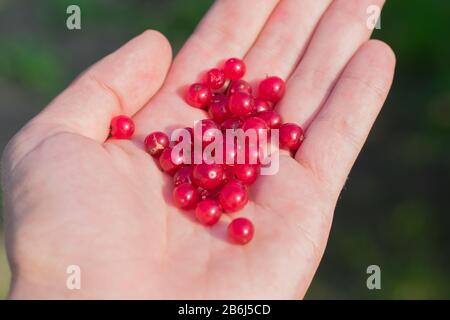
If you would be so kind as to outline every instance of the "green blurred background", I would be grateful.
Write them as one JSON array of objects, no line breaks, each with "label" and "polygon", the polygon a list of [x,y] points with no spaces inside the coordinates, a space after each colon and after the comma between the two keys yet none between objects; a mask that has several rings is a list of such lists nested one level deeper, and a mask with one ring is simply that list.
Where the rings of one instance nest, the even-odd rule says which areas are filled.
[{"label": "green blurred background", "polygon": [[[312,298],[415,299],[450,298],[450,149],[450,0],[427,0],[395,1],[389,0],[382,15],[382,29],[377,31],[374,37],[388,42],[396,52],[398,64],[394,85],[387,103],[351,175],[339,201],[329,243],[323,260],[307,297]],[[178,50],[212,2],[208,0],[133,1],[105,0],[66,1],[46,0],[36,1],[0,0],[0,149],[2,150],[10,137],[85,68],[145,29],[154,28],[164,33],[172,43],[174,50]],[[69,31],[66,27],[66,7],[71,4],[79,4],[82,12],[82,31]],[[0,299],[7,295],[9,277],[0,223]],[[366,286],[366,267],[372,264],[380,265],[382,274],[382,290],[368,290]]]}]

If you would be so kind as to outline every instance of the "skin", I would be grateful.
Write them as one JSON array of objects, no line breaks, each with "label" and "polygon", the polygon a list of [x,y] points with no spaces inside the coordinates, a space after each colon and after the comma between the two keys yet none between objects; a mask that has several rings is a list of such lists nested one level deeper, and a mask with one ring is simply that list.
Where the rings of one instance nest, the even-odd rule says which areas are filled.
[{"label": "skin", "polygon": [[[337,199],[349,173],[386,98],[393,78],[395,58],[391,49],[381,41],[368,40],[371,32],[366,25],[366,8],[373,4],[383,5],[382,0],[257,0],[237,1],[219,0],[214,4],[172,63],[169,42],[156,31],[146,31],[88,69],[15,136],[5,150],[2,162],[7,249],[12,271],[10,298],[174,298],[209,299],[224,298],[291,299],[304,297],[325,250]],[[275,176],[262,176],[252,188],[250,204],[241,212],[232,216],[224,215],[218,225],[210,229],[195,223],[192,214],[179,211],[172,206],[170,178],[159,171],[152,158],[143,151],[142,143],[148,132],[192,125],[194,120],[205,117],[204,112],[187,106],[181,97],[185,86],[197,80],[200,72],[230,57],[244,57],[248,70],[245,78],[254,83],[269,74],[287,79],[286,95],[277,107],[285,122],[296,122],[306,129],[306,139],[295,156],[281,155],[279,171]],[[254,240],[246,246],[233,245],[226,240],[226,224],[237,215],[251,218],[256,228]],[[136,124],[136,133],[132,141],[107,140],[110,119],[119,113],[132,116]],[[81,267],[81,290],[68,290],[66,269],[70,264]]]}]

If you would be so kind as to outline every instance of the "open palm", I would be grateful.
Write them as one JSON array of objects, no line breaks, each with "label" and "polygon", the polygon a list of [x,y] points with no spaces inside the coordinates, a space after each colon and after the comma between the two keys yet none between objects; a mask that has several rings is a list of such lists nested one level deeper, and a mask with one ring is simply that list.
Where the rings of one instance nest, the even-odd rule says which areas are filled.
[{"label": "open palm", "polygon": [[[47,298],[298,298],[303,297],[315,273],[326,245],[336,201],[351,168],[387,95],[392,81],[395,59],[389,47],[381,42],[368,39],[371,32],[366,23],[368,5],[382,5],[384,0],[257,0],[239,1],[221,0],[216,2],[172,63],[170,46],[162,35],[153,31],[145,32],[89,69],[17,134],[5,151],[3,166],[8,251],[13,275],[11,297]],[[306,128],[306,139],[294,158],[282,154],[279,173],[272,176],[262,176],[251,189],[250,202],[243,212],[223,216],[219,224],[209,229],[196,223],[191,214],[173,208],[170,195],[171,182],[142,148],[143,139],[149,132],[193,125],[194,121],[205,117],[203,111],[188,106],[181,97],[184,86],[198,80],[200,72],[234,56],[244,57],[248,70],[245,78],[253,82],[271,74],[287,79],[287,93],[277,107],[285,122],[295,122]],[[249,216],[255,224],[255,237],[247,246],[229,244],[225,237],[227,223],[233,216]],[[132,115],[137,126],[133,141],[107,140],[110,119],[117,114]],[[68,290],[66,286],[66,268],[75,264],[81,269],[81,290]]]}]

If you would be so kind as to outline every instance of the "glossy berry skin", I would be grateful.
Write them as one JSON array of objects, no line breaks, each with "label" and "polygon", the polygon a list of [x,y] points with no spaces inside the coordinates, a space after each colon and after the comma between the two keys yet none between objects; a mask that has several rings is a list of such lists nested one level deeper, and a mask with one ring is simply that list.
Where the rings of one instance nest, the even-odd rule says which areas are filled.
[{"label": "glossy berry skin", "polygon": [[209,115],[216,123],[221,124],[224,120],[229,118],[231,117],[231,113],[228,109],[228,97],[224,95],[220,94],[215,94],[212,98],[209,105]]},{"label": "glossy berry skin", "polygon": [[224,172],[223,165],[219,164],[209,164],[203,163],[195,165],[193,171],[192,175],[193,181],[196,185],[202,188],[207,190],[211,190],[219,186],[223,183],[223,176]]},{"label": "glossy berry skin", "polygon": [[252,96],[244,92],[236,92],[229,97],[228,108],[233,115],[237,117],[245,117],[252,113],[254,106],[254,100]]},{"label": "glossy berry skin", "polygon": [[129,117],[124,115],[120,115],[115,117],[111,120],[110,128],[110,132],[111,138],[118,139],[130,139],[134,133],[135,127],[133,120]]},{"label": "glossy berry skin", "polygon": [[157,131],[152,133],[147,136],[144,142],[145,150],[151,155],[155,157],[159,157],[163,151],[164,149],[168,147],[170,143],[169,138],[166,134],[162,132]]},{"label": "glossy berry skin", "polygon": [[284,94],[285,90],[285,82],[281,78],[274,76],[265,79],[260,82],[259,87],[259,97],[264,100],[271,101],[269,102],[276,103],[281,99]]},{"label": "glossy berry skin", "polygon": [[235,212],[243,209],[248,202],[248,192],[246,187],[241,183],[235,180],[226,183],[222,188],[219,194],[219,200],[220,204],[225,212]]},{"label": "glossy berry skin", "polygon": [[254,183],[257,179],[260,174],[260,166],[257,164],[238,164],[234,166],[233,167],[233,171],[235,178],[241,182],[246,185],[250,185]]},{"label": "glossy berry skin", "polygon": [[212,92],[208,85],[200,83],[193,83],[188,89],[186,93],[185,98],[186,102],[190,105],[197,108],[203,109],[207,107],[210,101],[212,96]]},{"label": "glossy berry skin", "polygon": [[225,83],[225,72],[217,68],[213,68],[208,71],[206,75],[206,82],[209,87],[214,90],[216,90],[222,88]]},{"label": "glossy berry skin", "polygon": [[267,125],[270,129],[277,129],[281,127],[282,123],[282,119],[280,115],[276,112],[272,110],[268,110],[270,111],[264,111],[257,114],[257,118],[258,117],[265,121]]},{"label": "glossy berry skin", "polygon": [[244,80],[240,79],[239,80],[233,81],[230,84],[228,88],[228,95],[231,95],[237,92],[242,92],[246,93],[250,95],[252,94],[252,88],[250,84]]},{"label": "glossy berry skin", "polygon": [[185,210],[194,209],[197,204],[199,200],[199,193],[196,187],[188,183],[184,183],[174,188],[173,193],[173,199],[176,206],[181,209]]},{"label": "glossy berry skin", "polygon": [[223,70],[224,70],[226,78],[234,81],[239,79],[243,77],[246,71],[246,66],[244,62],[240,59],[236,58],[230,58],[225,62]]},{"label": "glossy berry skin", "polygon": [[168,148],[164,149],[159,158],[159,163],[162,170],[170,175],[174,175],[179,168],[183,165],[184,159],[182,154],[176,154],[175,159],[172,159],[172,148]]},{"label": "glossy berry skin", "polygon": [[256,134],[258,141],[265,136],[267,140],[268,134],[268,130],[269,128],[265,121],[259,117],[255,116],[252,117],[250,117],[245,120],[242,126],[243,131],[247,133],[247,130],[254,130]]},{"label": "glossy berry skin", "polygon": [[304,134],[302,128],[296,124],[290,123],[284,123],[280,128],[279,134],[279,138],[280,148],[285,149],[292,151],[296,151],[300,146],[304,138]]},{"label": "glossy berry skin", "polygon": [[195,210],[195,215],[197,220],[202,224],[206,226],[211,226],[217,223],[221,216],[222,210],[217,200],[210,199],[206,199],[199,202]]},{"label": "glossy berry skin", "polygon": [[228,129],[233,130],[235,130],[241,128],[243,121],[239,118],[228,118],[222,122],[221,127],[222,131],[224,131]]},{"label": "glossy berry skin", "polygon": [[241,244],[242,245],[247,243],[253,238],[254,234],[254,228],[253,224],[250,220],[246,218],[241,217],[235,219],[229,224],[228,229],[228,235],[231,241],[237,244]]},{"label": "glossy berry skin", "polygon": [[207,130],[214,129],[220,130],[219,126],[213,120],[209,119],[203,119],[198,121],[197,121],[194,126],[194,138],[198,141],[202,141],[203,146],[205,146],[214,141],[215,134],[214,130],[209,131]]},{"label": "glossy berry skin", "polygon": [[272,105],[268,102],[259,98],[255,98],[257,99],[254,99],[254,108],[253,113],[257,114],[258,113],[271,110],[273,109]]},{"label": "glossy berry skin", "polygon": [[186,183],[192,184],[193,183],[192,174],[193,170],[193,166],[187,165],[189,166],[183,166],[179,168],[176,172],[173,177],[174,185],[177,186],[181,184]]}]

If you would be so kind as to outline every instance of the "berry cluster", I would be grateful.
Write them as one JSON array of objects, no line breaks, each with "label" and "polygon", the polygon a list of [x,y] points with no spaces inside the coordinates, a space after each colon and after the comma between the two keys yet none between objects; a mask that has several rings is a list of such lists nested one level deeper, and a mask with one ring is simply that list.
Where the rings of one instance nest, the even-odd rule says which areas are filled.
[{"label": "berry cluster", "polygon": [[[244,62],[236,57],[226,61],[222,69],[216,68],[207,71],[204,81],[190,85],[186,92],[185,101],[193,107],[207,110],[210,118],[198,121],[193,128],[184,128],[188,134],[189,151],[182,153],[174,153],[174,147],[185,140],[172,142],[165,133],[157,131],[148,135],[144,143],[146,151],[158,161],[161,169],[173,177],[173,199],[176,206],[184,210],[195,210],[195,217],[202,225],[211,226],[217,223],[223,213],[233,213],[242,210],[249,201],[248,187],[255,182],[260,174],[261,166],[260,142],[265,136],[269,138],[274,130],[279,130],[279,147],[295,153],[303,141],[303,130],[298,125],[291,123],[283,123],[281,117],[273,108],[285,93],[285,82],[280,78],[275,76],[267,77],[259,83],[257,95],[253,95],[253,87],[243,79],[246,69]],[[216,139],[214,132],[224,133],[237,130],[246,133],[250,130],[254,130],[256,137],[256,146],[244,145],[242,161],[237,161],[240,147],[228,142],[227,137],[222,141],[224,161],[219,162],[208,159],[201,152],[199,161],[195,160],[195,142],[204,149]],[[253,224],[249,219],[241,217],[232,220],[228,227],[228,235],[234,243],[245,244],[252,239],[254,232]],[[111,121],[111,134],[113,138],[126,139],[131,137],[134,131],[133,121],[125,116],[118,116]]]}]

